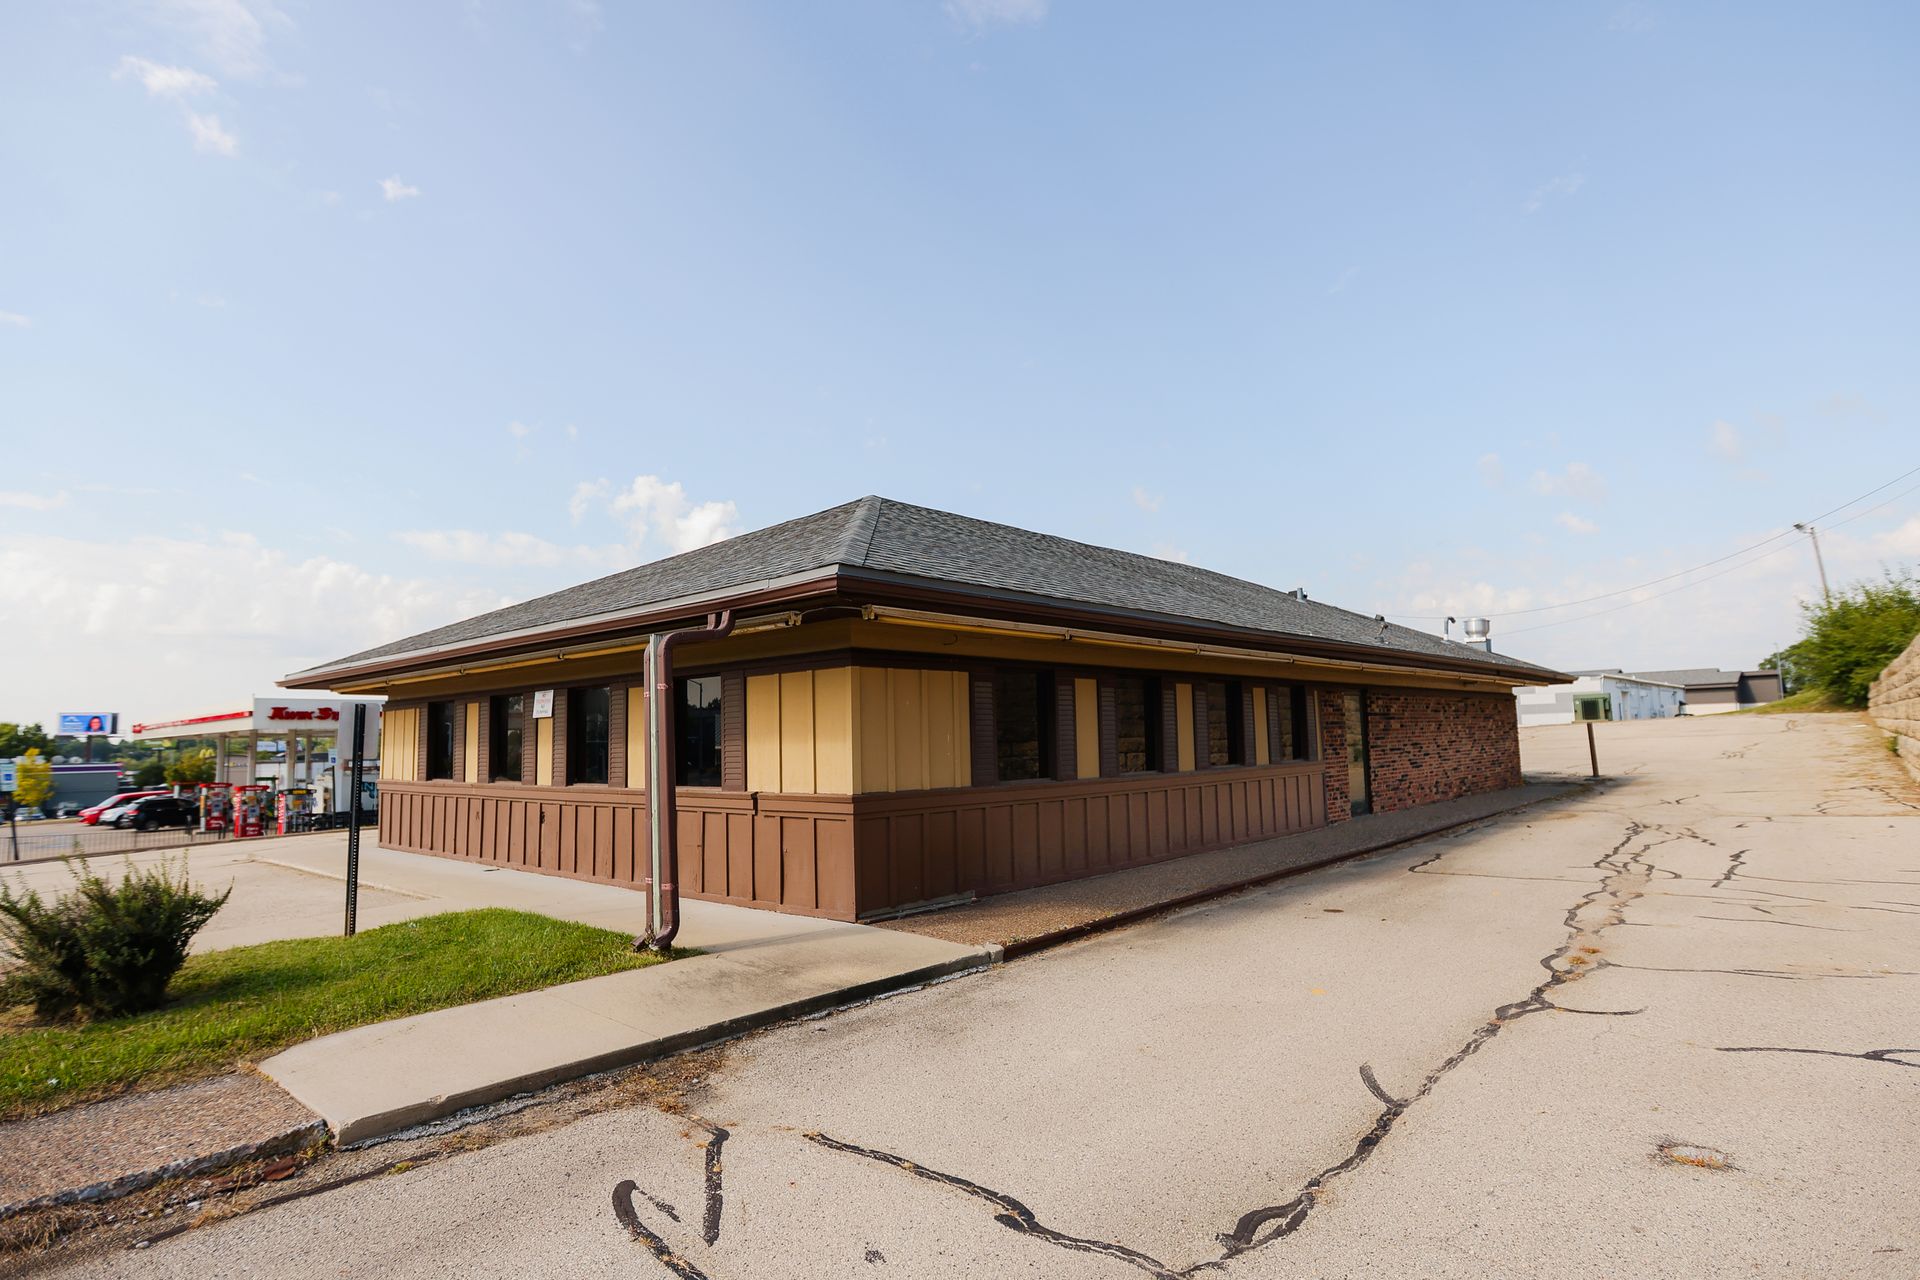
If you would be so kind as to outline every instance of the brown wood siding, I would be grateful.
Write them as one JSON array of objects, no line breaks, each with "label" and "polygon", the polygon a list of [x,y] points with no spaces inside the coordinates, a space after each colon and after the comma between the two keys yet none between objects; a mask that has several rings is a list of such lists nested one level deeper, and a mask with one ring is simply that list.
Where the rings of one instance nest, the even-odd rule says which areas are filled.
[{"label": "brown wood siding", "polygon": [[[387,783],[382,786],[379,832],[382,846],[639,889],[645,887],[649,859],[645,796],[631,791],[595,788],[469,786],[445,783]],[[681,892],[692,898],[849,920],[855,911],[854,822],[849,797],[752,795],[701,788],[681,790],[678,801]]]},{"label": "brown wood siding", "polygon": [[955,792],[855,797],[852,803],[859,856],[858,913],[864,915],[968,891],[986,895],[1024,889],[1314,828],[1327,822],[1321,768],[1298,763],[1260,768],[1213,769],[1204,773],[1003,785]]}]

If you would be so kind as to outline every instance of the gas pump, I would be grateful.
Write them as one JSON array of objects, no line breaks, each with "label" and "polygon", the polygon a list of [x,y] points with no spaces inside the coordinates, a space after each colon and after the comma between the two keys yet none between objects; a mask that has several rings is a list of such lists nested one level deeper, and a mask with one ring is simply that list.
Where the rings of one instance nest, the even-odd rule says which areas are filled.
[{"label": "gas pump", "polygon": [[282,835],[309,829],[314,803],[314,791],[305,787],[282,790],[276,798],[276,833]]},{"label": "gas pump", "polygon": [[263,807],[265,794],[269,788],[259,784],[245,784],[232,787],[232,834],[238,838],[256,837],[261,835],[263,830]]},{"label": "gas pump", "polygon": [[224,832],[229,829],[232,809],[231,784],[223,782],[198,783],[198,806],[201,830],[207,832]]}]

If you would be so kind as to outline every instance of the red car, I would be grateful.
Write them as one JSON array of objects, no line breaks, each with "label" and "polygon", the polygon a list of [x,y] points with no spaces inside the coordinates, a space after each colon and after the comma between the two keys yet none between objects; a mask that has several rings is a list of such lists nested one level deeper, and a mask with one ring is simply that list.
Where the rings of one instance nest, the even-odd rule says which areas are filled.
[{"label": "red car", "polygon": [[100,803],[82,810],[79,815],[79,820],[86,825],[96,825],[102,814],[109,810],[129,804],[134,800],[145,797],[171,794],[167,789],[151,789],[119,793]]}]

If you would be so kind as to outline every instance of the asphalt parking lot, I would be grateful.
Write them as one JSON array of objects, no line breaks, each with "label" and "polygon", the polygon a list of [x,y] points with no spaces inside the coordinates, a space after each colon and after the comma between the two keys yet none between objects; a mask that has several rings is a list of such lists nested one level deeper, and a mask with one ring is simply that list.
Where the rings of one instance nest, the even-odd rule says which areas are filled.
[{"label": "asphalt parking lot", "polygon": [[[145,1276],[1106,1276],[1680,1276],[1911,1276],[1920,1266],[1920,881],[1920,797],[1864,722],[1848,716],[1729,717],[1600,726],[1601,789],[734,1045],[677,1114],[638,1104],[186,1233],[142,1251],[78,1260],[70,1274]],[[1584,773],[1585,736],[1572,727],[1523,733],[1529,771]]]}]

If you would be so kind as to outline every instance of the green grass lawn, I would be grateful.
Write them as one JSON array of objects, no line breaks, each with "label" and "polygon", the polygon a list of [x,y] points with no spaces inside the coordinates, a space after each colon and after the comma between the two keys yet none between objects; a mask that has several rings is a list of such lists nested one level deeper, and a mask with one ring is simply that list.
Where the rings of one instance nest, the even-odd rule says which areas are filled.
[{"label": "green grass lawn", "polygon": [[1806,689],[1774,701],[1733,713],[1763,715],[1791,713],[1830,712],[1844,712],[1851,709],[1836,703],[1824,690]]},{"label": "green grass lawn", "polygon": [[659,957],[632,952],[628,935],[518,911],[486,909],[443,914],[371,929],[356,936],[287,940],[190,956],[169,989],[171,1003],[152,1013],[80,1024],[37,1025],[26,1008],[0,1011],[0,1121],[125,1091],[218,1074],[243,1060],[256,1060],[299,1041],[365,1024],[662,962]]}]

